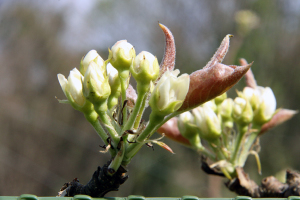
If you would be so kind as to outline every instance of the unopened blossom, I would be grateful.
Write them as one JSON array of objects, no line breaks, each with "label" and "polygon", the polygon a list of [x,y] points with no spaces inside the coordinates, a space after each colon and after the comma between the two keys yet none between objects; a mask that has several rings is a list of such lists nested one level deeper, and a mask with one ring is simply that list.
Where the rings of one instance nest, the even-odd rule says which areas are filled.
[{"label": "unopened blossom", "polygon": [[210,142],[212,142],[219,138],[221,134],[221,123],[215,112],[208,106],[206,105],[202,106],[200,106],[192,110],[192,112],[194,115],[196,124],[200,131],[200,137]]},{"label": "unopened blossom", "polygon": [[120,81],[118,76],[118,72],[109,62],[107,65],[107,73],[109,81],[109,82],[112,92],[115,90],[119,90],[120,88]]},{"label": "unopened blossom", "polygon": [[108,99],[108,103],[107,101],[108,107],[110,109],[114,107],[114,106],[118,104],[118,99],[121,93],[121,85],[120,80],[118,75],[118,71],[109,63],[107,65],[107,72],[109,83],[111,89],[111,93]]},{"label": "unopened blossom", "polygon": [[223,100],[221,104],[218,105],[217,110],[218,115],[221,117],[222,121],[224,127],[227,127],[232,128],[233,126],[232,112],[233,110],[233,100],[230,98],[226,98],[228,99]]},{"label": "unopened blossom", "polygon": [[254,120],[256,123],[261,124],[265,123],[271,119],[276,109],[276,99],[274,94],[271,88],[267,87],[265,88],[260,86],[254,87],[256,88],[245,87],[242,94],[250,103],[253,109],[254,113]]},{"label": "unopened blossom", "polygon": [[270,120],[275,112],[276,108],[276,99],[274,94],[270,87],[265,87],[267,88],[258,87],[258,89],[261,95],[260,102],[260,103],[257,109],[254,114],[254,121],[257,123],[263,124]]},{"label": "unopened blossom", "polygon": [[189,88],[189,75],[185,74],[180,75],[182,76],[177,77],[180,72],[179,70],[174,70],[176,71],[166,71],[159,81],[157,83],[155,87],[152,92],[149,103],[153,111],[160,115],[166,115],[174,112],[179,109],[183,102],[185,98]]},{"label": "unopened blossom", "polygon": [[136,55],[134,47],[129,43],[128,44],[127,40],[120,40],[114,44],[109,52],[110,63],[111,63],[113,67],[115,67],[118,71],[129,70],[132,60]]},{"label": "unopened blossom", "polygon": [[183,137],[187,138],[192,146],[198,149],[203,149],[203,147],[201,143],[201,139],[200,139],[198,127],[196,126],[194,116],[188,111],[189,112],[185,112],[179,115],[178,120],[178,127],[180,132]]},{"label": "unopened blossom", "polygon": [[64,93],[67,98],[69,103],[77,110],[81,108],[85,105],[86,100],[83,94],[82,89],[82,76],[80,72],[75,68],[74,69],[70,71],[70,73],[68,77],[68,79],[66,79],[64,75],[60,74],[57,75],[59,82]]},{"label": "unopened blossom", "polygon": [[232,115],[233,105],[233,100],[230,98],[228,98],[224,100],[218,107],[218,114],[221,115],[222,118],[226,119],[230,119]]},{"label": "unopened blossom", "polygon": [[100,66],[98,66],[95,62],[91,62],[85,73],[84,77],[83,86],[83,93],[86,98],[94,104],[97,104],[102,102],[108,98],[111,92],[110,86],[109,84],[107,75],[102,71]]},{"label": "unopened blossom", "polygon": [[[84,75],[88,67],[91,62],[95,62],[97,65],[102,66],[104,65],[104,61],[101,57],[97,52],[96,50],[90,50],[86,55],[81,61],[80,66],[80,71],[82,75]],[[105,71],[105,68],[102,68],[103,71]]]},{"label": "unopened blossom", "polygon": [[240,97],[236,97],[234,100],[232,115],[233,119],[239,124],[241,125],[245,125],[251,123],[253,119],[253,111],[249,102],[245,99]]},{"label": "unopened blossom", "polygon": [[156,57],[150,53],[146,51],[143,51],[137,55],[133,61],[131,66],[130,71],[132,75],[137,82],[141,84],[150,84],[151,81],[155,81],[158,78],[159,74],[159,65]]}]

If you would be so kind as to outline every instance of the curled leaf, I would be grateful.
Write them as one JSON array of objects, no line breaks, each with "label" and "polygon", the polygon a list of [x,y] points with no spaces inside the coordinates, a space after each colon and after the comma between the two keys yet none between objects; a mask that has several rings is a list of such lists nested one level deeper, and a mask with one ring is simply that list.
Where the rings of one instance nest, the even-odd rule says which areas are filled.
[{"label": "curled leaf", "polygon": [[169,29],[165,26],[164,25],[159,23],[160,28],[161,28],[165,35],[165,50],[163,58],[160,64],[160,75],[158,79],[156,80],[159,80],[162,75],[168,70],[171,71],[174,69],[175,63],[176,52],[175,41],[173,35]]},{"label": "curled leaf", "polygon": [[184,101],[182,107],[177,111],[181,112],[189,110],[198,106],[220,95],[225,92],[238,82],[249,69],[252,63],[247,65],[242,66],[238,66],[232,65],[228,66],[217,62],[214,66],[205,68],[192,73],[190,76],[190,83],[189,90]]},{"label": "curled leaf", "polygon": [[281,109],[275,113],[271,119],[271,120],[264,124],[261,129],[259,135],[261,135],[266,132],[273,128],[290,119],[296,114],[298,113],[298,111],[286,109]]},{"label": "curled leaf", "polygon": [[166,150],[172,153],[173,154],[174,154],[173,150],[166,144],[164,142],[153,140],[155,141],[151,141],[154,143],[160,146]]},{"label": "curled leaf", "polygon": [[230,42],[230,37],[233,37],[233,35],[228,34],[228,36],[227,34],[221,43],[219,47],[211,59],[204,68],[209,68],[213,66],[218,63],[221,63],[226,55],[228,51]]},{"label": "curled leaf", "polygon": [[[253,88],[254,90],[257,86],[257,84],[255,78],[251,69],[249,69],[245,75],[246,83],[247,86]],[[248,64],[246,60],[242,58],[242,59],[239,60],[240,64],[240,65],[244,66],[242,65],[246,65]]]}]

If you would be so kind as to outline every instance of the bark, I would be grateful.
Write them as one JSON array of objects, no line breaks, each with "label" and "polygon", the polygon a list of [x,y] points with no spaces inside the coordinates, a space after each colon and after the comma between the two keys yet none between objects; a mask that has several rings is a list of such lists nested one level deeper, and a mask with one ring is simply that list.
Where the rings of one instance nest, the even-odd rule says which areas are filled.
[{"label": "bark", "polygon": [[105,194],[111,191],[118,191],[119,186],[125,182],[127,180],[128,176],[124,174],[128,171],[121,166],[116,173],[115,172],[112,176],[108,174],[108,170],[109,162],[102,167],[98,167],[96,171],[94,173],[90,181],[85,185],[84,185],[80,183],[76,177],[72,182],[66,183],[64,184],[59,193],[59,196],[70,197],[75,196],[73,195],[81,194],[88,195],[92,197],[104,197]]},{"label": "bark", "polygon": [[[286,171],[286,182],[282,183],[273,176],[270,176],[263,179],[262,180],[260,185],[256,184],[253,180],[251,180],[248,174],[244,172],[243,168],[237,167],[236,169],[237,177],[227,181],[225,184],[229,190],[234,192],[238,195],[243,196],[249,196],[253,198],[273,197],[278,198],[286,198],[290,196],[300,196],[300,174],[297,172],[289,170]],[[210,168],[205,159],[202,159],[202,170],[206,173],[210,175],[215,175],[225,177],[222,173]]]}]

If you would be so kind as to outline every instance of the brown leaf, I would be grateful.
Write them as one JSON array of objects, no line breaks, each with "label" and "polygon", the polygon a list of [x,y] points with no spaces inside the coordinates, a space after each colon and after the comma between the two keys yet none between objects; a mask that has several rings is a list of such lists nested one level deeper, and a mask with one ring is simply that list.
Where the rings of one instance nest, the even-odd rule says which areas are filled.
[{"label": "brown leaf", "polygon": [[260,131],[259,136],[273,128],[290,119],[296,114],[298,113],[298,111],[286,109],[280,109],[279,111],[275,113],[271,120],[263,125]]},{"label": "brown leaf", "polygon": [[160,127],[157,131],[158,133],[163,134],[168,138],[172,140],[180,143],[186,145],[190,146],[190,142],[185,138],[182,136],[177,126],[177,118],[175,117],[173,118],[172,118]]},{"label": "brown leaf", "polygon": [[[257,84],[254,76],[251,69],[249,69],[245,75],[246,83],[247,86],[255,89],[257,86]],[[246,60],[242,58],[243,59],[238,60],[240,61],[240,65],[246,65],[248,64]]]},{"label": "brown leaf", "polygon": [[153,141],[151,142],[155,143],[163,148],[168,151],[172,153],[173,154],[174,154],[173,150],[166,144],[164,142],[158,141]]},{"label": "brown leaf", "polygon": [[168,70],[171,71],[174,69],[175,63],[176,52],[175,41],[173,36],[171,32],[167,27],[162,24],[159,23],[160,28],[162,29],[165,35],[165,50],[163,58],[161,63],[160,64],[160,75],[158,79],[156,80],[159,80],[162,75]]},{"label": "brown leaf", "polygon": [[228,36],[227,34],[221,43],[219,47],[211,59],[204,68],[209,68],[213,66],[218,63],[221,63],[226,55],[228,51],[230,42],[230,37],[233,37],[233,35],[228,34]]},{"label": "brown leaf", "polygon": [[192,73],[190,76],[190,83],[189,90],[181,108],[179,108],[178,112],[186,111],[196,107],[224,93],[225,92],[238,82],[249,69],[252,63],[247,65],[242,66],[238,66],[232,65],[228,66],[217,62],[214,66],[205,68]]}]

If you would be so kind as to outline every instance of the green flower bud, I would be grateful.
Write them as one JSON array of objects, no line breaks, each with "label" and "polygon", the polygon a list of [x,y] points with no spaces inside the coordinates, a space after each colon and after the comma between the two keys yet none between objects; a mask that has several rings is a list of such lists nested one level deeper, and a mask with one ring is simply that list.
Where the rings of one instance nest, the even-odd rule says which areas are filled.
[{"label": "green flower bud", "polygon": [[253,111],[251,106],[249,102],[249,101],[246,100],[240,97],[236,97],[234,101],[233,107],[233,111],[232,116],[235,121],[241,125],[245,125],[251,123],[253,119]]},{"label": "green flower bud", "polygon": [[226,120],[230,120],[232,117],[233,104],[233,100],[230,98],[228,98],[224,100],[218,107],[218,113],[222,118],[222,119]]},{"label": "green flower bud", "polygon": [[194,116],[188,111],[189,112],[185,112],[179,115],[178,120],[178,124],[177,122],[178,128],[182,136],[189,140],[190,144],[197,149],[202,149],[204,148],[201,143],[201,140],[199,136],[199,130],[197,126],[195,125],[194,121]]},{"label": "green flower bud", "polygon": [[219,119],[213,110],[208,106],[204,105],[205,106],[200,106],[192,110],[193,113],[195,117],[195,121],[200,131],[200,138],[202,138],[210,142],[213,142],[220,137],[221,133],[221,124]]},{"label": "green flower bud", "polygon": [[137,55],[133,61],[131,66],[130,71],[132,75],[137,82],[141,84],[147,84],[147,85],[152,81],[154,81],[158,78],[159,74],[159,65],[156,57],[154,56],[150,53],[146,51],[143,51]]},{"label": "green flower bud", "polygon": [[233,100],[230,98],[224,99],[222,103],[218,105],[218,116],[220,116],[222,120],[223,127],[225,127],[232,128],[233,126],[232,112],[233,108]]},{"label": "green flower bud", "polygon": [[109,62],[107,65],[107,73],[109,81],[109,84],[111,89],[111,93],[108,99],[108,108],[110,109],[114,107],[118,103],[118,99],[121,93],[121,85],[120,80],[118,76],[118,72]]},{"label": "green flower bud", "polygon": [[86,55],[81,61],[80,66],[80,71],[82,75],[84,75],[89,65],[92,61],[96,63],[97,65],[102,66],[104,61],[99,55],[96,50],[90,50]]},{"label": "green flower bud", "polygon": [[183,136],[188,139],[192,137],[193,137],[198,134],[198,129],[196,125],[194,123],[194,116],[188,111],[179,115],[178,120],[178,128],[182,136]]},{"label": "green flower bud", "polygon": [[227,93],[225,91],[222,95],[218,96],[213,100],[215,100],[215,104],[218,105],[222,103],[227,97]]},{"label": "green flower bud", "polygon": [[120,71],[129,70],[132,60],[136,55],[134,47],[131,44],[126,41],[128,40],[121,40],[117,42],[116,42],[109,51],[109,56],[110,62],[114,68],[115,67],[120,73]]},{"label": "green flower bud", "polygon": [[111,90],[106,73],[104,73],[101,69],[102,66],[98,66],[95,62],[91,62],[85,73],[83,83],[83,93],[86,98],[95,105],[98,105],[103,103],[109,96],[111,92]]},{"label": "green flower bud", "polygon": [[174,70],[176,71],[166,71],[161,78],[157,83],[153,90],[152,95],[151,93],[149,104],[151,107],[153,112],[154,112],[159,115],[167,115],[174,112],[178,110],[182,104],[185,98],[189,88],[189,75],[185,74],[180,75],[182,76],[177,77],[180,72],[179,70]]},{"label": "green flower bud", "polygon": [[203,106],[205,106],[203,105],[210,107],[215,113],[217,110],[217,106],[214,99],[213,99],[209,101],[208,101],[201,105]]}]

